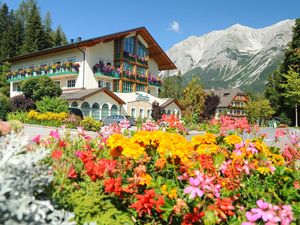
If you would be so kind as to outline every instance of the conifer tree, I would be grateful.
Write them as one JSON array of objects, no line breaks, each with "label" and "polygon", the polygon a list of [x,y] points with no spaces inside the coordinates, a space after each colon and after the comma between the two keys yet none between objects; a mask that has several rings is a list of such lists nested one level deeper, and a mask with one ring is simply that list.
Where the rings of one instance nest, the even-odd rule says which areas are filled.
[{"label": "conifer tree", "polygon": [[66,36],[62,30],[61,26],[59,25],[56,30],[54,34],[54,45],[57,46],[63,45],[67,44],[67,41]]},{"label": "conifer tree", "polygon": [[300,19],[296,19],[294,28],[293,29],[293,37],[291,42],[289,43],[288,48],[285,53],[284,60],[279,69],[275,71],[269,76],[266,87],[266,96],[270,101],[271,105],[276,111],[276,115],[286,115],[290,118],[294,118],[294,110],[289,107],[287,107],[287,103],[291,100],[288,98],[286,92],[288,91],[283,87],[287,82],[287,78],[285,75],[289,73],[289,70],[293,70],[300,78]]},{"label": "conifer tree", "polygon": [[50,47],[48,41],[47,43],[47,38],[41,19],[39,10],[37,5],[35,4],[34,4],[30,12],[30,16],[26,24],[25,25],[25,36],[23,46],[23,52],[26,53],[32,52]]},{"label": "conifer tree", "polygon": [[47,12],[44,20],[44,25],[47,42],[47,44],[49,47],[53,47],[54,46],[54,42],[53,37],[54,37],[53,33],[54,35],[52,28],[52,20],[50,12]]}]

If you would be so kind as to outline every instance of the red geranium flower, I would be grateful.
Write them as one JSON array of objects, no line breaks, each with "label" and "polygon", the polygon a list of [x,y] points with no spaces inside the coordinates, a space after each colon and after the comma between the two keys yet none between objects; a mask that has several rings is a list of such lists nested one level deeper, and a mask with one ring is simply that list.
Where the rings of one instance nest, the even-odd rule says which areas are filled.
[{"label": "red geranium flower", "polygon": [[71,166],[67,175],[69,177],[67,178],[76,179],[77,178],[77,174],[73,166]]},{"label": "red geranium flower", "polygon": [[52,155],[52,159],[59,160],[62,156],[63,152],[60,150],[55,150],[53,151],[51,157]]},{"label": "red geranium flower", "polygon": [[114,193],[118,196],[120,196],[122,191],[122,182],[121,184],[122,179],[123,178],[119,177],[115,179],[113,178],[108,178],[108,179],[104,181],[105,191],[106,192],[110,193]]}]

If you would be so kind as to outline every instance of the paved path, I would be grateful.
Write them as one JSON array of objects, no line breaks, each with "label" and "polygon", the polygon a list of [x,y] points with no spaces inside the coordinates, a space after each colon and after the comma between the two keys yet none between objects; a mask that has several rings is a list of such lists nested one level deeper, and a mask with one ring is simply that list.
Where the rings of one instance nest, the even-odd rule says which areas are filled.
[{"label": "paved path", "polygon": [[[30,125],[25,125],[24,128],[24,133],[30,142],[34,136],[41,135],[42,137],[46,137],[49,135],[50,131],[55,130],[55,128],[49,127]],[[275,143],[275,139],[274,137],[276,128],[267,127],[263,127],[261,128],[260,129],[260,134],[267,134],[267,138],[266,136],[265,141],[269,146],[271,145],[275,145],[279,147],[283,147],[286,143],[289,143],[288,137],[280,138],[280,142]],[[186,138],[190,141],[192,137],[196,135],[205,133],[205,131],[190,131],[188,136],[187,134]],[[281,128],[283,129],[297,134],[300,135],[300,131],[299,129],[291,128]],[[95,137],[97,136],[97,132],[86,132],[89,136]],[[246,133],[244,134],[243,135],[243,139],[250,138],[254,137],[253,136],[252,134],[250,135]],[[68,129],[70,130],[72,134],[77,134],[77,131],[74,129]],[[63,132],[62,128],[57,128],[60,133],[62,134]],[[137,128],[133,128],[131,129],[135,129]]]}]

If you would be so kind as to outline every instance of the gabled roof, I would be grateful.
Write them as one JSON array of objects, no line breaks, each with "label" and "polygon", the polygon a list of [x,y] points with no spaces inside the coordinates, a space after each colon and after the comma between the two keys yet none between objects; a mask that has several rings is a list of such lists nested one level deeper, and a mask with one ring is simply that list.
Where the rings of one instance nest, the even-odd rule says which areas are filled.
[{"label": "gabled roof", "polygon": [[165,108],[166,107],[172,103],[174,102],[180,109],[182,109],[177,99],[173,99],[171,98],[169,99],[161,105],[161,108]]},{"label": "gabled roof", "polygon": [[207,90],[209,89],[203,90],[208,94],[213,93],[218,96],[220,97],[220,101],[217,107],[228,107],[231,103],[233,101],[234,97],[238,95],[242,95],[245,96],[245,94],[238,88],[235,88],[231,89],[215,89]]},{"label": "gabled roof", "polygon": [[83,101],[87,98],[96,94],[102,92],[106,93],[108,95],[120,104],[125,104],[125,102],[112,92],[106,88],[97,88],[95,89],[82,89],[75,91],[68,91],[63,93],[60,97],[66,100],[76,100]]},{"label": "gabled roof", "polygon": [[66,50],[73,49],[80,47],[87,47],[92,46],[101,42],[108,42],[120,38],[125,37],[131,33],[135,32],[141,35],[148,44],[149,48],[149,54],[150,58],[152,58],[157,62],[159,70],[167,70],[176,69],[175,65],[170,59],[159,45],[145,27],[141,27],[119,32],[90,39],[64,45],[46,49],[26,54],[13,57],[3,61],[14,62],[19,61],[25,59],[34,57],[47,54]]}]

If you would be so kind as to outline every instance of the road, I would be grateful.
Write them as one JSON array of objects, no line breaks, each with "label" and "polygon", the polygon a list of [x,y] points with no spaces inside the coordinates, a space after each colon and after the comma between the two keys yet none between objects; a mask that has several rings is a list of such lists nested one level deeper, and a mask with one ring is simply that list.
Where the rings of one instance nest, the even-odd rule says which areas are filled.
[{"label": "road", "polygon": [[[41,137],[45,137],[49,135],[49,133],[55,129],[51,127],[33,126],[29,125],[25,125],[24,128],[24,133],[30,142],[32,138],[38,135],[41,135]],[[270,146],[271,145],[275,145],[279,147],[283,147],[285,144],[289,142],[289,137],[280,138],[280,142],[275,143],[275,139],[274,137],[276,128],[267,127],[263,127],[261,128],[260,129],[259,134],[265,134],[268,136],[265,138],[265,142]],[[190,141],[192,137],[196,135],[206,133],[203,131],[190,131],[190,134],[185,137]],[[296,133],[300,136],[300,130],[298,130],[294,128],[282,128],[290,132],[292,132]],[[243,133],[243,139],[250,138],[254,137],[251,133],[251,135],[245,133],[244,135]],[[97,137],[97,133],[93,132],[87,132],[87,134],[93,137]],[[63,132],[62,128],[57,128],[60,134],[64,133]],[[77,134],[77,131],[72,129],[73,130],[69,130],[74,134]],[[135,128],[130,128],[133,129],[137,129]]]}]

